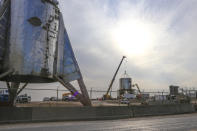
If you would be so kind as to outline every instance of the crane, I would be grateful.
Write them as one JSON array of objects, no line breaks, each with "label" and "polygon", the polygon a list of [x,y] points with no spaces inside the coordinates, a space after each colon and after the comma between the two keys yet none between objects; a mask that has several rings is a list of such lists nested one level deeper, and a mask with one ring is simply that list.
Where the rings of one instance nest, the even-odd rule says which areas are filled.
[{"label": "crane", "polygon": [[106,99],[110,99],[111,97],[109,94],[110,89],[111,89],[117,74],[123,61],[126,57],[127,56],[123,56],[117,69],[111,81],[107,91],[105,95],[103,95],[103,99],[106,100]]},{"label": "crane", "polygon": [[138,90],[139,95],[138,93],[137,97],[138,99],[142,99],[142,93],[140,89],[138,84],[137,83],[132,86],[135,87],[136,86]]},{"label": "crane", "polygon": [[138,84],[137,83],[133,85],[132,86],[132,87],[136,86],[138,90],[138,93],[140,93],[136,95],[137,99],[139,100],[142,105],[148,105],[149,104],[143,96],[143,95],[140,89]]},{"label": "crane", "polygon": [[136,86],[138,90],[139,94],[142,94],[139,87],[137,83],[133,85],[133,87]]}]

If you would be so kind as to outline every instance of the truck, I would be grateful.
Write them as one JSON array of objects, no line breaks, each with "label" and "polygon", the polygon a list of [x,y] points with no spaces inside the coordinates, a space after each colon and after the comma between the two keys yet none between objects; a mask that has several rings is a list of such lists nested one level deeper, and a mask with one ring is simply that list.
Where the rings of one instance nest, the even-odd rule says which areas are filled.
[{"label": "truck", "polygon": [[16,102],[21,103],[27,103],[31,101],[31,96],[26,95],[28,94],[22,94],[24,95],[19,95],[16,100]]},{"label": "truck", "polygon": [[4,89],[5,90],[0,90],[0,102],[8,102],[9,96],[8,90]]},{"label": "truck", "polygon": [[7,90],[3,89],[5,90],[0,90],[0,106],[8,106],[9,104],[9,95],[8,90]]}]

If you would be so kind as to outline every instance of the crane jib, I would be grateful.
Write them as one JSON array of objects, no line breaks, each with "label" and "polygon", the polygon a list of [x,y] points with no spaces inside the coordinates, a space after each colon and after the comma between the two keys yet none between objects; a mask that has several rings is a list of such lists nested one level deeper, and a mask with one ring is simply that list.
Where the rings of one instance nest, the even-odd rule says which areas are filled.
[{"label": "crane jib", "polygon": [[126,57],[127,56],[123,56],[119,65],[111,81],[108,89],[105,95],[106,96],[107,96],[110,90],[111,89],[117,74],[120,68],[120,66],[121,66],[123,61]]}]

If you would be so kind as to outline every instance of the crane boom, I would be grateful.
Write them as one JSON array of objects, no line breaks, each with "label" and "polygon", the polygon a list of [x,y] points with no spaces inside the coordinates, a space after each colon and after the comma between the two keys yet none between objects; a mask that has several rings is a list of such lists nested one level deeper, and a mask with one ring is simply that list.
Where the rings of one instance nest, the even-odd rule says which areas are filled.
[{"label": "crane boom", "polygon": [[108,96],[110,89],[111,89],[117,74],[123,61],[126,57],[127,56],[123,56],[117,69],[111,81],[108,89],[105,95],[104,94],[104,99]]},{"label": "crane boom", "polygon": [[142,94],[139,87],[137,83],[133,85],[136,86],[138,90],[139,93]]}]

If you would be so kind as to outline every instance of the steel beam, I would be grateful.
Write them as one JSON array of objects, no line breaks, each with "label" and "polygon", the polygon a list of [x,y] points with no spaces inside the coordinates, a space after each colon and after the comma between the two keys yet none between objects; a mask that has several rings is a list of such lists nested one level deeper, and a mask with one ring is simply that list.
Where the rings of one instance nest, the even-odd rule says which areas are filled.
[{"label": "steel beam", "polygon": [[[65,82],[64,81],[64,80],[59,77],[55,75],[54,74],[54,78],[58,81],[66,88],[74,95],[75,95],[78,100],[85,106],[91,106],[91,103],[89,99],[86,99],[88,98],[83,96],[87,96],[86,95],[80,93],[76,90],[74,86],[69,83]],[[83,93],[85,91],[81,92]]]},{"label": "steel beam", "polygon": [[25,83],[19,90],[18,92],[17,90],[17,96],[21,93],[24,88],[29,84],[27,83]]},{"label": "steel beam", "polygon": [[91,101],[90,101],[88,93],[84,82],[82,78],[77,80],[81,91],[83,96],[85,99],[88,105],[91,105]]},{"label": "steel beam", "polygon": [[15,82],[11,82],[11,86],[7,88],[10,88],[8,89],[9,93],[9,102],[10,106],[15,106],[16,102],[17,92],[19,88],[20,84],[20,83]]},{"label": "steel beam", "polygon": [[1,79],[13,73],[15,71],[12,69],[9,70],[1,74],[0,75],[0,79]]}]

